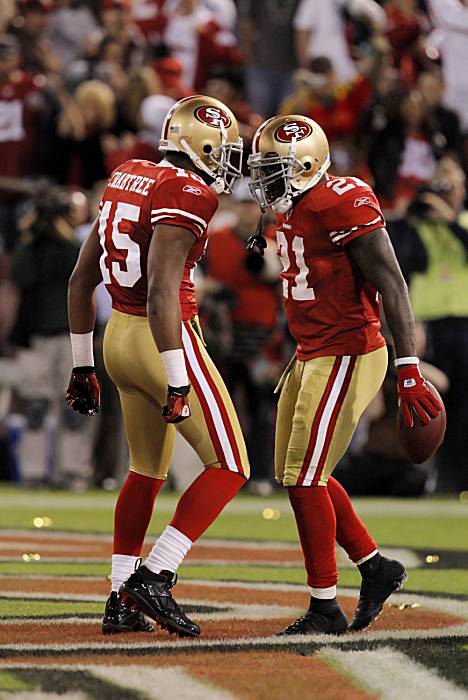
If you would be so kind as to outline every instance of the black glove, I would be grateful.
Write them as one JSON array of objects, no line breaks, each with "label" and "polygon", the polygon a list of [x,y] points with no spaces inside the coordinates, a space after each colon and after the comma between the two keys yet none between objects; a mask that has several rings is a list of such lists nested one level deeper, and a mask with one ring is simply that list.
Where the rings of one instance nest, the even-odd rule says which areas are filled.
[{"label": "black glove", "polygon": [[98,413],[100,400],[100,388],[94,367],[88,367],[84,366],[74,368],[72,372],[66,395],[66,403],[76,411],[84,415],[94,415]]},{"label": "black glove", "polygon": [[258,253],[262,256],[264,255],[264,251],[267,246],[267,242],[263,235],[258,235],[256,234],[249,237],[246,245],[247,251],[251,252],[255,252],[256,247],[258,249]]},{"label": "black glove", "polygon": [[191,411],[188,396],[190,389],[190,385],[178,387],[172,387],[168,384],[167,402],[162,411],[163,418],[168,423],[178,423],[191,416]]}]

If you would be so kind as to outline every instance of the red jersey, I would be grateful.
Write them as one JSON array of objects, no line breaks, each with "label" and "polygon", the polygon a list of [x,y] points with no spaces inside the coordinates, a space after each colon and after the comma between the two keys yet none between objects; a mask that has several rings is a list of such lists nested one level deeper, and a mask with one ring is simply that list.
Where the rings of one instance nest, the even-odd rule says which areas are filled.
[{"label": "red jersey", "polygon": [[371,188],[358,178],[348,177],[329,177],[304,195],[289,213],[277,216],[277,232],[278,252],[283,264],[283,293],[289,328],[297,343],[297,357],[302,360],[331,355],[359,355],[368,353],[386,344],[380,332],[378,295],[375,287],[366,280],[356,263],[346,249],[348,243],[358,237],[386,225],[378,202]]},{"label": "red jersey", "polygon": [[198,260],[203,254],[207,240],[207,226],[217,207],[218,202],[215,195],[199,176],[189,171],[174,167],[166,161],[156,164],[149,161],[131,160],[122,164],[112,174],[104,191],[100,207],[99,232],[103,252],[100,263],[103,280],[111,295],[113,308],[124,313],[140,316],[146,316],[147,288],[147,263],[148,251],[155,224],[164,224],[182,227],[194,233],[194,241],[187,257],[180,290],[180,299],[182,320],[190,320],[197,312],[194,284],[192,274]]},{"label": "red jersey", "polygon": [[0,175],[4,176],[19,177],[31,175],[35,171],[34,164],[34,151],[37,147],[37,138],[39,123],[39,115],[44,106],[42,88],[45,81],[40,77],[34,77],[21,71],[16,71],[12,79],[5,82],[0,82],[0,148],[2,156],[0,163]]}]

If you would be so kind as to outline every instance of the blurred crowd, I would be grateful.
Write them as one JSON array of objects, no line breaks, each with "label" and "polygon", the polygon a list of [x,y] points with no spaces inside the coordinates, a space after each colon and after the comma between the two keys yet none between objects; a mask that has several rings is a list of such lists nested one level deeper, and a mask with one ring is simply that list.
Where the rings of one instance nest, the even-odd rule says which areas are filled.
[{"label": "blurred crowd", "polygon": [[[174,0],[0,0],[0,479],[39,480],[59,486],[78,484],[109,487],[118,482],[125,468],[126,458],[117,394],[104,373],[99,347],[110,310],[106,289],[98,289],[97,364],[103,386],[103,407],[97,421],[84,420],[64,407],[63,394],[71,364],[66,309],[66,286],[81,244],[94,219],[106,178],[119,163],[132,157],[159,161],[158,140],[164,115],[176,99],[199,92],[217,97],[229,105],[238,119],[247,157],[253,134],[263,120],[277,113],[303,113],[321,124],[330,139],[333,175],[355,175],[373,185],[385,211],[389,231],[409,286],[418,327],[418,352],[426,361],[426,376],[442,391],[448,414],[447,440],[434,461],[419,467],[407,464],[395,439],[395,383],[391,370],[381,393],[365,415],[348,454],[336,473],[352,492],[418,495],[437,490],[455,492],[468,488],[468,217],[465,181],[468,167],[468,0]],[[230,198],[223,197],[212,225],[209,249],[197,272],[199,302],[209,350],[221,369],[239,410],[252,463],[253,487],[262,493],[271,489],[275,406],[274,386],[294,349],[282,312],[273,221],[266,229],[268,247],[264,258],[245,250],[245,240],[256,228],[259,212],[244,181]]]}]

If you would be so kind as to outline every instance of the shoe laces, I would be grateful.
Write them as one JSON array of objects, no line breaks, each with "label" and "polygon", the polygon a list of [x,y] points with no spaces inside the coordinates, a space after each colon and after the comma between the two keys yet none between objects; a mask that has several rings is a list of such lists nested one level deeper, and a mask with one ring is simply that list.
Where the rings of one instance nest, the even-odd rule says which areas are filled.
[{"label": "shoe laces", "polygon": [[303,616],[299,618],[286,629],[291,630],[295,630],[299,628],[301,624],[301,623],[309,621],[309,620],[312,616],[312,615],[311,611],[307,611]]}]

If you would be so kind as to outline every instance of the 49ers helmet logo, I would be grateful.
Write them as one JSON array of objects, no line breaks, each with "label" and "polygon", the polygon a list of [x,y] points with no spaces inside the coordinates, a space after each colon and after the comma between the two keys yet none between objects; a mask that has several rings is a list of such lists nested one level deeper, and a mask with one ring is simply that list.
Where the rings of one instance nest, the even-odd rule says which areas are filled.
[{"label": "49ers helmet logo", "polygon": [[275,133],[275,138],[279,141],[285,143],[290,143],[294,138],[299,141],[309,136],[312,132],[312,128],[306,121],[290,121],[278,127]]},{"label": "49ers helmet logo", "polygon": [[200,106],[195,111],[195,115],[198,120],[212,127],[218,128],[222,123],[226,129],[231,125],[231,120],[228,114],[220,108],[212,106]]}]

